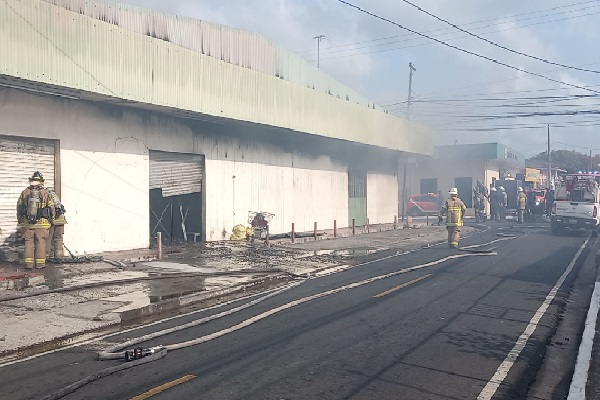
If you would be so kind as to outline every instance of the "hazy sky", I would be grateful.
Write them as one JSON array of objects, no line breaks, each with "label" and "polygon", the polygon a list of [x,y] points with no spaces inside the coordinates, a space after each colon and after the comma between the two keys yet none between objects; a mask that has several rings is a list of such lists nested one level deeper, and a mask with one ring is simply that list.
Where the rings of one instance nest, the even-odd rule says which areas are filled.
[{"label": "hazy sky", "polygon": [[410,0],[426,11],[509,49],[559,64],[592,70],[585,72],[546,63],[496,47],[456,29],[416,9],[403,0],[348,0],[353,4],[412,30],[522,70],[543,75],[553,80],[591,89],[585,90],[557,83],[479,58],[414,34],[334,0],[124,0],[131,4],[262,33],[281,46],[316,64],[316,35],[325,35],[326,39],[321,45],[320,65],[321,69],[391,112],[404,117],[408,92],[409,61],[414,63],[412,118],[432,127],[437,144],[499,142],[509,145],[530,156],[546,150],[548,123],[550,127],[552,149],[564,149],[600,153],[600,82],[600,0]]}]

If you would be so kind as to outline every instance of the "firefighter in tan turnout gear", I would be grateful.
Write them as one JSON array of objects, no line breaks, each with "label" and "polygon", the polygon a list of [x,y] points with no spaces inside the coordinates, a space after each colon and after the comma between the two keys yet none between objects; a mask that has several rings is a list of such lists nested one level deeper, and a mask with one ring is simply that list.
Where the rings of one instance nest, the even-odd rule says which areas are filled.
[{"label": "firefighter in tan turnout gear", "polygon": [[448,245],[453,248],[458,248],[460,236],[460,230],[464,223],[464,215],[466,211],[466,207],[462,200],[458,196],[458,192],[457,188],[452,188],[449,192],[450,197],[445,202],[439,213],[440,223],[443,215],[446,215],[446,226],[448,233]]},{"label": "firefighter in tan turnout gear", "polygon": [[54,204],[55,212],[55,217],[49,230],[49,234],[46,243],[46,258],[62,259],[64,255],[64,240],[63,240],[66,222],[65,213],[66,211],[62,203],[53,188],[47,188],[48,192]]},{"label": "firefighter in tan turnout gear", "polygon": [[55,210],[53,201],[47,190],[43,187],[44,179],[41,173],[37,171],[29,178],[30,186],[23,190],[17,202],[17,217],[24,242],[24,253],[23,260],[26,268],[41,268],[45,267],[46,255],[46,240],[48,236],[51,223],[55,215]]}]

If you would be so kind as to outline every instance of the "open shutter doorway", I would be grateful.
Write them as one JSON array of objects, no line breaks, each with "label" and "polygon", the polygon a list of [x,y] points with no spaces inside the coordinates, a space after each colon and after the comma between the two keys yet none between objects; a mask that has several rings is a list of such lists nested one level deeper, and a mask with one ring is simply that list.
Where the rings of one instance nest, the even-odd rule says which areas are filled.
[{"label": "open shutter doorway", "polygon": [[151,243],[155,238],[157,232],[162,232],[164,242],[180,242],[204,240],[205,236],[204,221],[203,192],[203,174],[204,156],[199,154],[179,153],[151,150],[149,154],[150,162],[149,168],[150,176],[150,225]]}]

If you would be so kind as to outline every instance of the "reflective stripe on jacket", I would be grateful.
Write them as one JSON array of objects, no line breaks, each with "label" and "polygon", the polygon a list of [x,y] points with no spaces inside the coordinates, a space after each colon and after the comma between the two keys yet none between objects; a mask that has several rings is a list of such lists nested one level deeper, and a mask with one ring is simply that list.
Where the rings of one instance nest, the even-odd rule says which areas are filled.
[{"label": "reflective stripe on jacket", "polygon": [[451,197],[446,200],[439,214],[440,216],[447,215],[446,220],[446,226],[463,226],[464,214],[466,210],[466,207],[462,200],[458,197]]},{"label": "reflective stripe on jacket", "polygon": [[[27,187],[21,194],[17,203],[17,217],[20,227],[24,228],[43,229],[50,228],[51,225],[49,220],[44,217],[40,217],[38,221],[34,224],[29,223],[27,216],[27,206],[32,187]],[[39,211],[47,207],[53,219],[55,214],[54,202],[46,189],[42,187],[38,188],[40,195]]]}]

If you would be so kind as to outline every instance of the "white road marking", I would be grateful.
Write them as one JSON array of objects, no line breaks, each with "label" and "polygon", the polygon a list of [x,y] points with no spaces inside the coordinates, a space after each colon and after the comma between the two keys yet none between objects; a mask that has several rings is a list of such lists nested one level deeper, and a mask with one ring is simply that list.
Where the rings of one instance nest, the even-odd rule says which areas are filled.
[{"label": "white road marking", "polygon": [[181,343],[167,345],[163,346],[170,351],[197,345],[204,343],[242,329],[251,325],[259,321],[283,311],[311,301],[356,288],[373,282],[409,272],[433,266],[453,259],[457,259],[466,257],[489,256],[489,254],[458,254],[445,257],[441,259],[427,263],[410,267],[394,272],[373,277],[360,281],[355,282],[309,296],[294,300],[256,315],[228,328]]},{"label": "white road marking", "polygon": [[558,280],[534,315],[531,319],[524,332],[521,334],[516,343],[496,371],[492,378],[483,389],[477,398],[479,400],[491,400],[498,388],[504,381],[509,371],[512,367],[525,346],[527,342],[536,329],[539,322],[546,312],[549,306],[555,297],[558,291],[572,270],[575,264],[590,239],[588,237],[579,249],[565,271]]},{"label": "white road marking", "polygon": [[596,322],[600,305],[600,282],[596,282],[586,320],[581,343],[579,349],[572,382],[571,383],[567,400],[585,400],[585,393],[593,347]]}]

